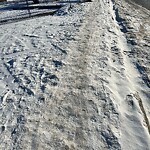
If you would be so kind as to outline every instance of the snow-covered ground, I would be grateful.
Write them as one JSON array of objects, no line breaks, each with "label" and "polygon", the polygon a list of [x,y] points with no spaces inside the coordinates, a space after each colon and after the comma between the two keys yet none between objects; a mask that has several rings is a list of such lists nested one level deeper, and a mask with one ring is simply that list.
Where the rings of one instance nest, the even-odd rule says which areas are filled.
[{"label": "snow-covered ground", "polygon": [[[149,76],[150,70],[149,33],[150,29],[149,10],[129,3],[124,0],[120,1],[102,0],[96,0],[89,3],[67,5],[62,8],[52,16],[46,16],[10,23],[4,24],[0,26],[0,123],[0,150],[9,150],[13,149],[18,150],[106,150],[150,150],[150,124],[149,126],[150,113],[149,109],[150,103],[150,83]],[[0,13],[0,17],[4,17],[4,13]],[[4,6],[0,5],[1,9]]]},{"label": "snow-covered ground", "polygon": [[127,1],[132,3],[132,2],[136,4],[140,5],[150,10],[150,1],[148,0],[125,0]]}]

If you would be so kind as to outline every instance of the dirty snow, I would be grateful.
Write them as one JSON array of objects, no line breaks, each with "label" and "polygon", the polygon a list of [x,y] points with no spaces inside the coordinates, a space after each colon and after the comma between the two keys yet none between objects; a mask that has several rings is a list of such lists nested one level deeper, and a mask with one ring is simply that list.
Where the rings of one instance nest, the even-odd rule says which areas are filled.
[{"label": "dirty snow", "polygon": [[[13,149],[18,150],[22,149],[33,150],[113,150],[150,150],[150,128],[149,124],[150,114],[149,108],[150,104],[149,69],[149,35],[150,23],[148,19],[142,25],[144,17],[148,18],[150,12],[146,9],[139,6],[134,6],[126,1],[96,0],[90,3],[74,4],[65,6],[52,16],[45,16],[38,18],[34,18],[18,22],[4,24],[0,26],[0,127],[0,149],[5,150]],[[133,9],[136,13],[132,13]]]}]

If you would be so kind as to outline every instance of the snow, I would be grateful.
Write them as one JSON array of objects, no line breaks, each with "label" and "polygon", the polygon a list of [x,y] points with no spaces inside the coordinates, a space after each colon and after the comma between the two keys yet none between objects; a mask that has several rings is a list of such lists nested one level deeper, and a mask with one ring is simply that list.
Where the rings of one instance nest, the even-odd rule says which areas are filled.
[{"label": "snow", "polygon": [[[128,149],[135,150],[146,150],[150,149],[150,136],[148,122],[150,118],[149,105],[149,71],[149,57],[148,44],[149,46],[148,35],[150,26],[149,21],[145,19],[149,15],[149,10],[138,9],[137,14],[131,12],[136,9],[131,4],[124,1],[97,0],[89,3],[73,3],[72,5],[66,4],[53,15],[32,18],[10,23],[0,25],[0,125],[0,149],[4,150],[15,149],[44,149],[61,150],[65,149],[76,150],[100,150],[98,149],[124,150]],[[143,72],[138,70],[137,66],[146,68]],[[138,48],[138,53],[130,53],[136,48]],[[2,11],[0,18],[7,18]],[[137,41],[137,46],[130,43],[132,37],[133,43]],[[123,32],[122,27],[124,26],[128,32]],[[116,8],[118,8],[119,16],[117,16]],[[142,23],[143,17],[145,22],[145,27]],[[124,19],[124,22],[118,22],[119,20]],[[5,13],[10,17],[10,12]],[[134,32],[137,36],[133,37]],[[143,25],[143,29],[139,24]],[[147,80],[143,80],[145,76]],[[21,13],[15,10],[14,12]],[[0,7],[3,8],[2,3]],[[141,36],[141,33],[145,34]]]},{"label": "snow", "polygon": [[142,6],[150,10],[150,1],[148,0],[141,0],[143,1],[139,0],[129,0],[129,2],[137,4],[140,6]]}]

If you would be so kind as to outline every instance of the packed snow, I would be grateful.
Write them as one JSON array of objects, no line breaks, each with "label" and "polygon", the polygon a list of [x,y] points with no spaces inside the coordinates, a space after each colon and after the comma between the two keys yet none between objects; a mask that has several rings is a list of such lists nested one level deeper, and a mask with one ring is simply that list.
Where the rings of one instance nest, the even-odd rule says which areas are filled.
[{"label": "packed snow", "polygon": [[[0,135],[0,150],[85,150],[150,150],[150,126],[149,122],[150,118],[150,53],[149,49],[150,45],[150,13],[149,9],[143,7],[124,0],[95,0],[91,2],[79,3],[64,3],[62,8],[58,9],[53,15],[49,15],[19,20],[9,22],[5,21],[0,25]],[[12,15],[11,11],[4,12],[5,2],[0,5],[0,19],[6,19]],[[14,14],[19,14],[17,10],[14,10]]]}]

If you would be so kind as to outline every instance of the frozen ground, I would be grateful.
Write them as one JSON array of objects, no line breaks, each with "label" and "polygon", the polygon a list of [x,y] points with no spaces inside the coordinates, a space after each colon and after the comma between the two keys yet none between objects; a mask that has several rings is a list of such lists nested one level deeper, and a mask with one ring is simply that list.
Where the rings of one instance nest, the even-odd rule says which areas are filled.
[{"label": "frozen ground", "polygon": [[15,23],[5,24],[0,26],[0,123],[0,149],[5,150],[21,150],[89,150],[150,150],[150,126],[149,124],[150,114],[149,108],[150,104],[150,93],[149,66],[150,68],[149,33],[150,29],[149,10],[143,8],[137,5],[133,5],[123,0],[121,2],[118,0],[113,1],[109,0],[96,0],[90,3],[78,4],[67,5],[52,16],[48,16],[26,20]]}]

